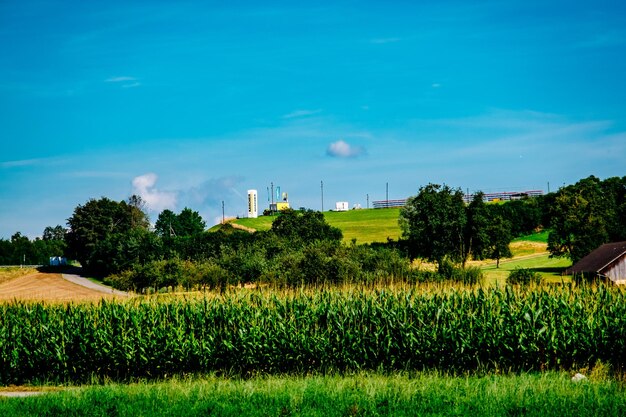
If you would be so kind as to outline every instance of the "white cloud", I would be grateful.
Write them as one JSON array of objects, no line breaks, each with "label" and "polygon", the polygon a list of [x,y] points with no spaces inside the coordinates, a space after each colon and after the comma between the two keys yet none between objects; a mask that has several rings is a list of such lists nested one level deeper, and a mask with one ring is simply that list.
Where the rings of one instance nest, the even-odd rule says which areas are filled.
[{"label": "white cloud", "polygon": [[360,146],[353,146],[342,140],[337,141],[332,143],[328,146],[327,151],[328,156],[344,158],[356,157],[365,154],[365,149]]},{"label": "white cloud", "polygon": [[133,88],[141,86],[141,83],[137,82],[133,82],[135,83],[126,84],[122,85],[122,88]]},{"label": "white cloud", "polygon": [[133,192],[141,197],[151,211],[159,212],[165,209],[172,209],[176,207],[177,195],[173,192],[160,191],[154,187],[159,176],[153,173],[148,173],[134,178],[132,182],[133,188]]}]

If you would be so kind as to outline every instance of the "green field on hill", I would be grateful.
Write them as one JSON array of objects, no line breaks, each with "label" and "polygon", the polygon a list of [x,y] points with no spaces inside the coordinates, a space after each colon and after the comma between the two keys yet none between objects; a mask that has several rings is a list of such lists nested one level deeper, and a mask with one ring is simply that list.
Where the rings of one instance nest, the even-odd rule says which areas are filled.
[{"label": "green field on hill", "polygon": [[[342,230],[345,242],[350,242],[353,238],[359,243],[386,242],[388,238],[396,240],[401,236],[401,230],[398,223],[400,208],[390,208],[388,209],[370,209],[352,210],[344,212],[338,212],[330,211],[324,212],[324,217],[329,224]],[[257,230],[269,230],[276,216],[262,216],[255,219],[244,218],[235,220],[234,223],[243,226]]]}]

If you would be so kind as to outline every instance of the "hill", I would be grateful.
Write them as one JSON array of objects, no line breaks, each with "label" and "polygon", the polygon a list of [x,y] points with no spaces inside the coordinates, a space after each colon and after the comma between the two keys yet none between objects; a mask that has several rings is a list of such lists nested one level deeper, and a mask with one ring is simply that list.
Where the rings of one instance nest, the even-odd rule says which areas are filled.
[{"label": "hill", "polygon": [[[341,212],[328,211],[323,213],[326,220],[329,224],[340,229],[343,233],[344,241],[349,242],[355,239],[359,243],[386,242],[388,238],[396,240],[401,236],[401,230],[398,223],[400,208],[390,208],[388,209],[364,209]],[[255,219],[247,218],[237,219],[232,222],[235,224],[257,230],[269,230],[276,216],[262,216]]]}]

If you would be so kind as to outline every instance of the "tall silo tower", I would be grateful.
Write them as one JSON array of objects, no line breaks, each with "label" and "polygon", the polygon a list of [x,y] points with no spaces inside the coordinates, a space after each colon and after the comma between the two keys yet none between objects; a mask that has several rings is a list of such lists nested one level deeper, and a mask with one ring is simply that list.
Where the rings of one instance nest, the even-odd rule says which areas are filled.
[{"label": "tall silo tower", "polygon": [[254,190],[249,190],[247,191],[248,203],[248,218],[257,218],[258,216],[258,195],[257,190],[252,189]]}]

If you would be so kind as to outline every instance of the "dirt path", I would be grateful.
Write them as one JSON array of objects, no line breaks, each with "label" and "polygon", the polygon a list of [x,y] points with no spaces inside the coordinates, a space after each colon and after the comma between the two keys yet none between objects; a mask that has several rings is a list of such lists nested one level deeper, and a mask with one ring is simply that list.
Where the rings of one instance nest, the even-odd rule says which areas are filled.
[{"label": "dirt path", "polygon": [[119,296],[111,292],[110,287],[107,293],[72,282],[63,278],[61,273],[47,273],[37,272],[31,274],[16,278],[4,283],[0,284],[0,301],[10,301],[14,300],[27,301],[73,302],[92,301],[98,301],[103,298],[113,298]]},{"label": "dirt path", "polygon": [[66,280],[76,284],[102,293],[114,295],[124,297],[129,297],[129,293],[116,290],[112,288],[92,281],[75,273],[69,273],[63,273],[62,277]]}]

